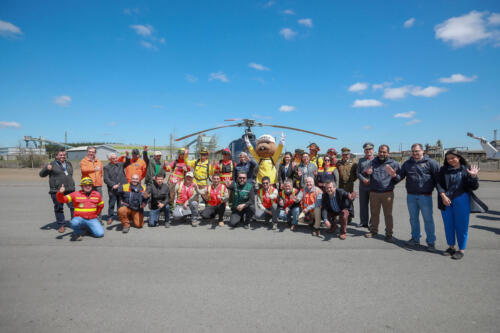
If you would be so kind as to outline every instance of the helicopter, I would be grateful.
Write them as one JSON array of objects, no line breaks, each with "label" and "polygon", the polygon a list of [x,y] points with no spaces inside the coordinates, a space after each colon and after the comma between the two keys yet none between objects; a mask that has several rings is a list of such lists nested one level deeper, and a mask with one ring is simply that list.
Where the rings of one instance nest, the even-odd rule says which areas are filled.
[{"label": "helicopter", "polygon": [[223,125],[216,127],[203,130],[193,133],[184,136],[176,139],[176,141],[181,141],[192,136],[199,135],[199,134],[218,129],[230,127],[245,127],[244,133],[241,137],[230,142],[229,147],[231,151],[231,159],[234,161],[238,161],[240,152],[248,152],[245,142],[245,137],[249,137],[248,138],[254,147],[256,139],[255,134],[251,130],[252,127],[271,127],[292,130],[311,134],[324,137],[331,139],[336,140],[337,138],[327,135],[302,129],[286,126],[281,125],[267,124],[255,121],[254,119],[238,118],[234,118],[230,119],[226,119],[223,121],[231,122],[236,121],[240,122],[227,125]]},{"label": "helicopter", "polygon": [[[468,132],[467,135],[468,136],[475,139],[480,141],[480,143],[488,158],[493,159],[500,159],[500,151],[496,148],[489,142],[483,137],[477,137],[472,133]],[[495,142],[496,140],[496,129],[495,131]]]}]

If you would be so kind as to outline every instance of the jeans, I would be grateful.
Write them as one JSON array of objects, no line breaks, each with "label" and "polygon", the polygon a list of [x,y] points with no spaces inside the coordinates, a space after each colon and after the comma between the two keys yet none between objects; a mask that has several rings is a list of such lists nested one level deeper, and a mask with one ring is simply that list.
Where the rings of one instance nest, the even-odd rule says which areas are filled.
[{"label": "jeans", "polygon": [[419,212],[422,212],[422,217],[424,222],[424,226],[426,234],[426,240],[427,244],[434,244],[436,239],[435,231],[435,227],[433,218],[432,195],[423,195],[407,194],[407,204],[410,217],[411,233],[413,239],[419,242],[421,235],[420,229]]},{"label": "jeans", "polygon": [[149,220],[148,223],[151,227],[155,226],[159,219],[159,216],[162,211],[164,212],[165,216],[165,224],[169,223],[169,213],[170,213],[168,204],[166,204],[163,208],[159,208],[155,210],[150,210]]},{"label": "jeans", "polygon": [[81,217],[77,216],[72,219],[70,223],[70,227],[74,230],[74,233],[78,235],[82,233],[82,227],[86,227],[95,237],[103,237],[104,235],[104,229],[103,227],[97,218],[91,219],[85,219]]},{"label": "jeans", "polygon": [[191,215],[191,216],[193,220],[197,219],[199,215],[198,206],[198,202],[196,201],[191,201],[188,205],[187,209],[183,209],[183,204],[176,204],[173,210],[173,216],[174,220],[180,220],[184,218],[186,216]]},{"label": "jeans", "polygon": [[285,220],[293,225],[297,225],[298,223],[298,218],[300,211],[300,207],[297,206],[297,207],[290,208],[287,214],[286,215],[284,210],[281,210],[280,213],[280,218],[283,220]]},{"label": "jeans", "polygon": [[451,205],[442,210],[441,212],[444,224],[447,243],[450,246],[454,246],[456,237],[459,249],[465,250],[468,236],[468,230],[470,211],[470,196],[467,192],[451,200]]},{"label": "jeans", "polygon": [[[54,211],[56,219],[58,226],[61,226],[65,224],[64,209],[64,204],[59,202],[56,197],[56,193],[50,193],[54,206]],[[73,219],[74,211],[73,203],[69,202],[71,203],[67,203],[68,209],[69,207],[71,214],[71,216]],[[65,192],[64,195],[66,195],[70,193],[71,192]]]},{"label": "jeans", "polygon": [[121,202],[120,197],[117,195],[116,190],[110,189],[108,187],[108,194],[109,198],[108,205],[108,219],[113,217],[114,216],[114,212],[115,206],[116,204],[116,209],[118,210],[119,206],[120,208]]}]

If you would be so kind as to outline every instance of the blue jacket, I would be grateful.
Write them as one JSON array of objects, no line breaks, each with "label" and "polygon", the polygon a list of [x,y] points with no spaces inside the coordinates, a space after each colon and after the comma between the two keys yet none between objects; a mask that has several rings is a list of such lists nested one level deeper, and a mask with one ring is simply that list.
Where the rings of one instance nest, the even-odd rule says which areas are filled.
[{"label": "blue jacket", "polygon": [[412,157],[403,163],[398,174],[398,181],[403,180],[406,176],[406,189],[409,194],[431,194],[433,191],[437,183],[437,179],[439,171],[439,164],[434,160],[424,156],[421,160],[417,161]]},{"label": "blue jacket", "polygon": [[371,162],[371,167],[373,168],[373,172],[370,176],[370,190],[372,191],[381,193],[384,192],[392,191],[399,180],[398,176],[394,177],[394,178],[389,175],[386,170],[386,165],[391,166],[398,174],[400,167],[398,163],[389,157],[383,162],[376,156]]}]

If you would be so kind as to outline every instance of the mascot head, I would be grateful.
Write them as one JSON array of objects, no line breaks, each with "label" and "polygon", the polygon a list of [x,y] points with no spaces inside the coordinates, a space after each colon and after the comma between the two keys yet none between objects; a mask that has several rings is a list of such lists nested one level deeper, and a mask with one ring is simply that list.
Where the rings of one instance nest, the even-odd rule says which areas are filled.
[{"label": "mascot head", "polygon": [[273,156],[276,150],[276,143],[274,138],[270,135],[265,134],[265,135],[260,136],[256,141],[256,148],[255,150],[258,155],[263,158],[268,158]]}]

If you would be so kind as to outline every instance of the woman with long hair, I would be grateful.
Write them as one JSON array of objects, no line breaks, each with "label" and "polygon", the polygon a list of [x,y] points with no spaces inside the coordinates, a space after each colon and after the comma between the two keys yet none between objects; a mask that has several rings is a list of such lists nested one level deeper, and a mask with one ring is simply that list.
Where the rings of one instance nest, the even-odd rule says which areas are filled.
[{"label": "woman with long hair", "polygon": [[[444,254],[457,260],[463,257],[467,242],[471,200],[471,192],[479,188],[478,177],[479,168],[475,165],[469,166],[466,160],[455,150],[446,151],[444,163],[439,172],[437,185],[438,193],[438,205],[442,215],[448,247]],[[456,242],[458,246],[458,252],[455,247]]]},{"label": "woman with long hair", "polygon": [[279,166],[278,172],[279,188],[282,189],[283,187],[284,182],[288,179],[293,180],[294,175],[295,171],[293,165],[293,156],[291,152],[285,152],[285,153],[281,162]]}]

